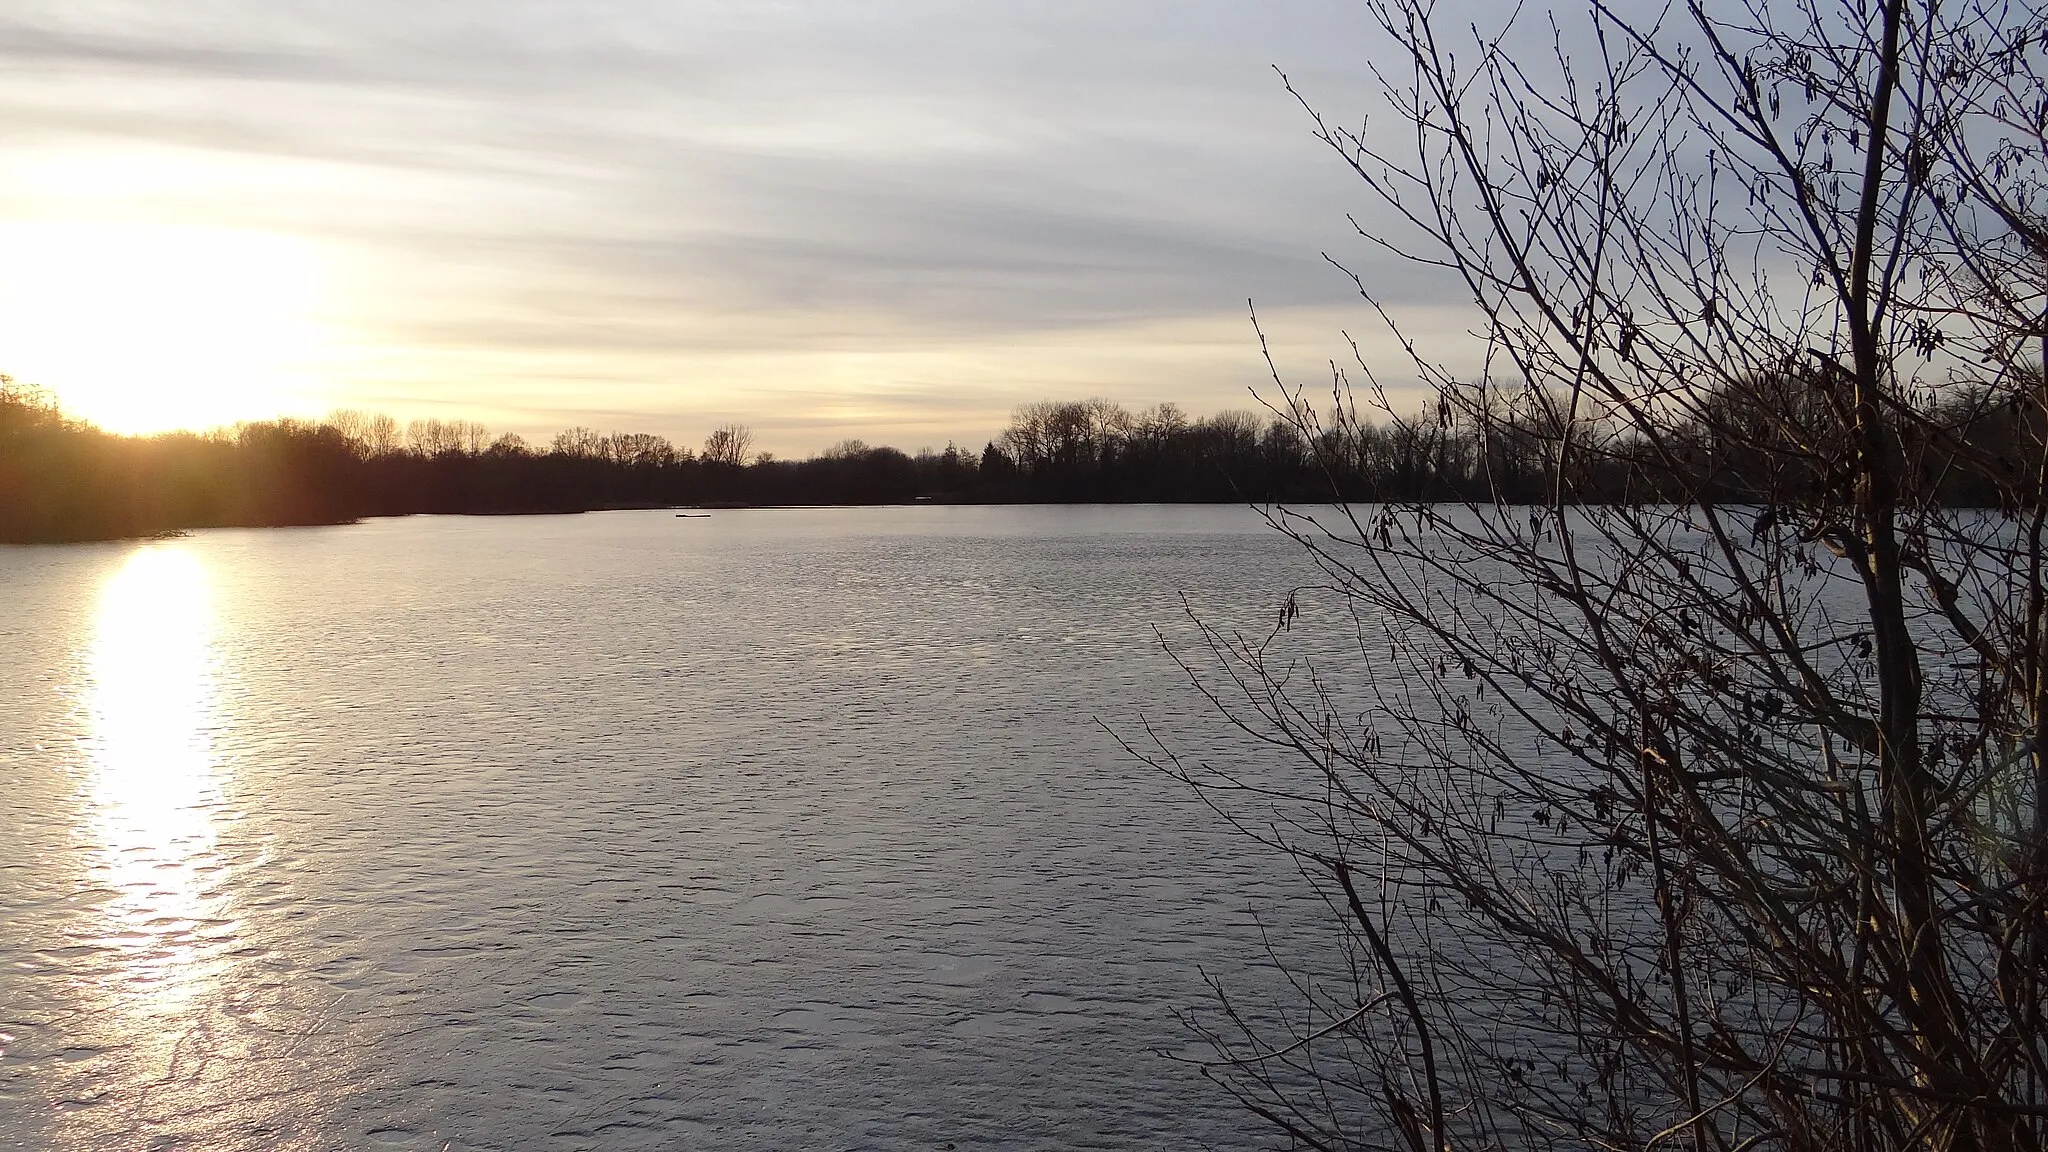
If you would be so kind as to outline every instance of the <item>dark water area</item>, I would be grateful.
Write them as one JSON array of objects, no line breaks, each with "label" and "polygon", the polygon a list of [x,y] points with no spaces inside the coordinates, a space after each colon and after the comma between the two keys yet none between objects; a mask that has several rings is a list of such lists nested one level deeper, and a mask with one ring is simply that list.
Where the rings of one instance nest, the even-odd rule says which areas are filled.
[{"label": "dark water area", "polygon": [[1315,915],[1290,867],[1229,829],[1179,787],[1116,746],[1144,718],[1201,753],[1239,754],[1160,641],[1189,642],[1182,599],[1215,619],[1260,623],[1310,571],[1298,548],[1241,507],[905,507],[378,521],[338,528],[206,531],[180,541],[0,549],[0,965],[0,1148],[1238,1148],[1262,1144],[1262,1130],[1172,1055],[1199,1052],[1175,1011],[1208,1007],[1205,972],[1248,994],[1273,993],[1252,911],[1280,935]]}]

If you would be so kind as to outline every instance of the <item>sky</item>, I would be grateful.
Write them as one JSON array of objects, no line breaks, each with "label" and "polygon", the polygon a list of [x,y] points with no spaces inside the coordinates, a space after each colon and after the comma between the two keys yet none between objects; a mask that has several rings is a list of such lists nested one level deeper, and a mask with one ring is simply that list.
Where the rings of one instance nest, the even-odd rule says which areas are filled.
[{"label": "sky", "polygon": [[850,437],[912,449],[994,437],[1020,402],[1104,396],[1135,408],[1170,399],[1197,413],[1250,406],[1266,371],[1245,309],[1250,297],[1288,375],[1318,383],[1363,309],[1324,251],[1359,263],[1425,333],[1460,331],[1458,311],[1362,251],[1346,219],[1365,199],[1272,70],[1277,65],[1337,120],[1355,121],[1371,91],[1362,61],[1385,48],[1342,0],[1039,0],[404,0],[11,0],[0,12],[0,372],[52,389],[66,409],[116,430],[142,432],[350,408],[479,422],[542,441],[564,426],[661,433],[691,446],[721,423],[749,424],[761,449],[802,456]]}]

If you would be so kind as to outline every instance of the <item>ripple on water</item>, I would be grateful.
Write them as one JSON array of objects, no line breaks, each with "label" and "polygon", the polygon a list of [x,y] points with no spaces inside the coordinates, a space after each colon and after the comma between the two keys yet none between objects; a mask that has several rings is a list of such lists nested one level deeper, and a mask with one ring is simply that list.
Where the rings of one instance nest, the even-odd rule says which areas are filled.
[{"label": "ripple on water", "polygon": [[21,655],[0,668],[0,764],[20,782],[0,825],[0,1147],[415,1148],[1129,1147],[1247,1146],[1258,1129],[1161,1051],[1190,1050],[1173,1010],[1208,1002],[1201,971],[1265,984],[1250,906],[1284,929],[1294,878],[1119,750],[1095,720],[1129,731],[1139,715],[1218,747],[1224,738],[1157,646],[1154,626],[1182,636],[1181,597],[1254,617],[1305,576],[1296,556],[1241,509],[909,509],[725,513],[680,532],[667,514],[378,522],[334,530],[201,533],[175,544],[0,550],[0,581]]}]

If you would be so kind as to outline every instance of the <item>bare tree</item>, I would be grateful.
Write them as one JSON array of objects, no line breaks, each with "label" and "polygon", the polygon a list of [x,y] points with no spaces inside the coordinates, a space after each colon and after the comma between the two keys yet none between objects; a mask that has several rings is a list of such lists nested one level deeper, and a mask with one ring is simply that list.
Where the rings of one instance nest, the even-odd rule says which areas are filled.
[{"label": "bare tree", "polygon": [[586,427],[578,426],[559,432],[552,438],[550,451],[555,455],[579,458],[604,458],[608,447],[608,441],[604,435]]},{"label": "bare tree", "polygon": [[509,432],[500,435],[490,443],[484,454],[500,458],[509,458],[526,457],[533,454],[533,450],[525,438],[516,433]]},{"label": "bare tree", "polygon": [[614,433],[607,438],[607,454],[610,459],[624,464],[647,467],[667,466],[676,463],[682,455],[668,438],[646,433]]},{"label": "bare tree", "polygon": [[460,451],[471,456],[483,454],[491,445],[492,437],[486,425],[473,421],[460,420],[451,422],[451,431],[458,442]]},{"label": "bare tree", "polygon": [[434,418],[410,420],[406,426],[406,442],[411,451],[422,456],[432,456],[463,453],[474,440],[481,436],[486,443],[488,438],[481,426],[465,421],[445,421]]},{"label": "bare tree", "polygon": [[[1438,17],[1430,0],[1368,0],[1393,49],[1378,76],[1396,131],[1316,127],[1396,225],[1363,232],[1374,248],[1444,274],[1475,304],[1485,370],[1476,380],[1403,337],[1397,366],[1362,353],[1319,420],[1276,371],[1274,406],[1331,465],[1427,430],[1372,422],[1396,382],[1432,388],[1439,428],[1480,421],[1532,444],[1548,499],[1275,514],[1327,573],[1261,637],[1208,628],[1206,656],[1189,664],[1218,709],[1287,756],[1232,769],[1151,753],[1249,830],[1293,854],[1326,899],[1345,946],[1333,961],[1286,954],[1296,1005],[1273,1015],[1230,1006],[1211,1073],[1300,1147],[1452,1147],[2041,1149],[2048,1141],[2048,507],[2048,262],[2047,21],[2035,5],[1992,0],[1688,3],[1629,19],[1599,0],[1583,27],[1520,13],[1490,33]],[[1987,478],[1986,508],[1958,508],[1941,493],[1962,469]],[[1357,276],[1360,295],[1399,338],[1399,318]],[[1638,498],[1588,505],[1617,478]]]},{"label": "bare tree", "polygon": [[1026,471],[1053,470],[1068,473],[1086,473],[1111,460],[1126,449],[1140,433],[1138,421],[1118,403],[1099,397],[1080,401],[1038,401],[1017,406],[999,442],[1004,453]]},{"label": "bare tree", "polygon": [[390,415],[379,413],[369,413],[351,409],[338,409],[328,415],[326,423],[338,430],[360,456],[369,457],[392,454],[400,450],[403,444],[397,423]]},{"label": "bare tree", "polygon": [[1134,437],[1146,443],[1156,445],[1163,444],[1184,433],[1189,425],[1188,417],[1180,405],[1170,402],[1162,402],[1138,414],[1134,419]]},{"label": "bare tree", "polygon": [[701,458],[706,463],[738,467],[745,465],[750,458],[754,435],[745,425],[729,424],[716,429],[707,437]]}]

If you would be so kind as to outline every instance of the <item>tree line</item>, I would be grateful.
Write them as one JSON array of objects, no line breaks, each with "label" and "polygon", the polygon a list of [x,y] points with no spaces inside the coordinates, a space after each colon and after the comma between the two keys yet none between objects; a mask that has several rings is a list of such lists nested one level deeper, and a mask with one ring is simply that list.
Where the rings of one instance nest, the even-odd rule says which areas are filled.
[{"label": "tree line", "polygon": [[[0,378],[0,542],[49,542],[138,536],[198,527],[344,523],[372,515],[549,513],[685,505],[869,505],[894,503],[1472,501],[1542,504],[1555,496],[1557,438],[1542,426],[1550,406],[1484,395],[1444,398],[1417,414],[1363,419],[1346,407],[1224,411],[1200,418],[1169,402],[1134,412],[1109,400],[1043,401],[1019,406],[1006,429],[977,452],[956,447],[912,453],[851,438],[806,460],[786,460],[758,451],[745,425],[720,426],[695,450],[654,434],[567,428],[543,446],[466,420],[398,420],[346,409],[318,421],[289,418],[250,422],[207,433],[121,436],[66,416],[46,393]],[[1743,500],[1759,468],[1775,469],[1789,490],[1823,491],[1828,446],[1784,444],[1785,414],[1817,403],[1826,390],[1792,367],[1767,383],[1689,406],[1685,418],[1661,429],[1655,452],[1641,429],[1619,423],[1605,436],[1581,436],[1570,468],[1574,500],[1591,503]],[[1986,393],[1963,391],[1924,398],[1925,424],[1971,452],[1949,453],[1937,484],[1950,504],[1997,504],[2002,464],[2023,461],[2028,419]]]}]

